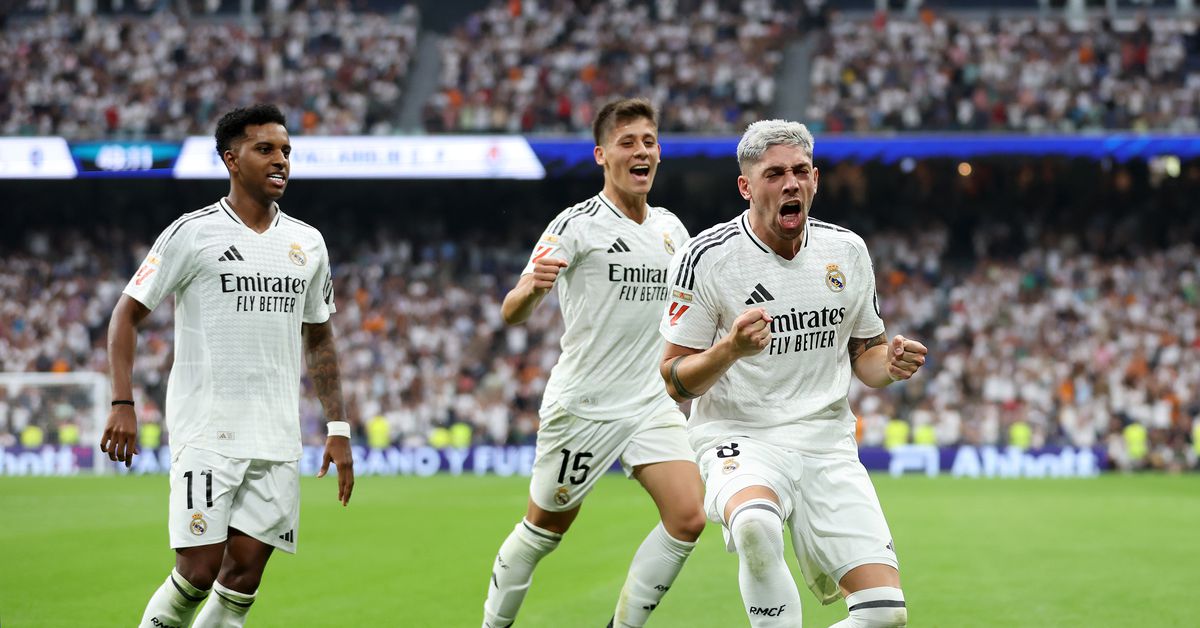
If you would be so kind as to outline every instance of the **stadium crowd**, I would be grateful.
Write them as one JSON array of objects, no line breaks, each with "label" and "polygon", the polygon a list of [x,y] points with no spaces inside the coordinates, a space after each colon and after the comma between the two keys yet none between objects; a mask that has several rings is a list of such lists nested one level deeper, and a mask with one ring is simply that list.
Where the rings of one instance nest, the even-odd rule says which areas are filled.
[{"label": "stadium crowd", "polygon": [[923,10],[918,19],[898,18],[879,13],[873,17],[831,15],[825,29],[812,31],[820,43],[810,71],[812,91],[807,116],[817,130],[831,132],[969,130],[1056,132],[1112,129],[1197,131],[1200,112],[1200,36],[1196,19],[1171,15],[1080,18],[1015,16],[981,18]]},{"label": "stadium crowd", "polygon": [[[941,444],[1104,447],[1119,465],[1182,468],[1196,465],[1195,435],[1200,423],[1200,251],[1188,243],[1128,258],[1106,258],[1089,252],[1070,234],[1029,250],[1015,260],[983,257],[966,266],[946,262],[947,231],[926,227],[918,233],[882,233],[871,238],[883,314],[890,331],[924,340],[931,348],[931,362],[915,381],[876,392],[856,385],[852,393],[864,446],[912,442]],[[465,444],[523,444],[533,442],[541,391],[557,357],[561,320],[552,298],[525,326],[504,328],[499,304],[528,256],[521,246],[479,246],[471,242],[382,239],[339,261],[334,247],[339,310],[335,317],[349,418],[363,437],[396,445],[448,444],[452,432]],[[6,252],[0,282],[0,371],[104,371],[107,315],[146,246],[109,233],[52,237],[37,232],[22,252]],[[61,427],[81,420],[88,404],[51,389],[0,389],[0,446],[15,445],[28,425],[39,425],[52,441]],[[172,343],[172,308],[160,306],[143,325],[135,373],[140,419],[160,424]],[[317,401],[307,392],[302,403],[303,430],[309,443],[322,443],[323,420]],[[901,441],[892,441],[896,424],[903,427]],[[976,243],[985,252],[988,233]]]},{"label": "stadium crowd", "polygon": [[220,113],[245,103],[272,101],[289,114],[289,129],[304,134],[384,134],[392,132],[399,116],[402,92],[418,34],[419,16],[413,3],[392,14],[323,9],[268,12],[259,20],[185,18],[168,9],[145,15],[74,15],[58,13],[11,23],[0,32],[0,94],[0,135],[60,135],[73,139],[126,138],[171,139],[210,134]]},{"label": "stadium crowd", "polygon": [[[806,118],[816,132],[988,130],[1050,133],[1108,129],[1195,131],[1200,127],[1200,38],[1197,19],[1158,13],[1073,18],[1022,13],[1004,16],[926,9],[913,19],[893,13],[837,12],[826,3],[755,0],[635,0],[495,1],[461,19],[441,41],[440,85],[424,105],[424,128],[430,132],[580,133],[588,130],[596,103],[618,95],[643,94],[660,106],[665,132],[738,133],[748,122],[776,111],[776,82],[807,71],[810,85]],[[70,138],[177,138],[209,132],[217,115],[233,105],[267,99],[283,106],[295,134],[385,134],[396,132],[421,21],[415,2],[389,13],[348,2],[287,2],[280,0],[246,21],[233,14],[179,13],[166,4],[145,13],[85,14],[52,13],[8,21],[0,36],[0,93],[0,133],[7,135],[60,135]],[[808,68],[781,66],[789,42],[815,42]]]},{"label": "stadium crowd", "polygon": [[665,131],[737,132],[772,108],[776,73],[792,16],[768,1],[664,0],[653,2],[602,0],[583,2],[504,2],[497,0],[486,9],[469,15],[442,44],[442,86],[426,106],[426,128],[430,131],[576,132],[589,131],[595,104],[620,95],[637,94],[651,99],[661,108]]}]

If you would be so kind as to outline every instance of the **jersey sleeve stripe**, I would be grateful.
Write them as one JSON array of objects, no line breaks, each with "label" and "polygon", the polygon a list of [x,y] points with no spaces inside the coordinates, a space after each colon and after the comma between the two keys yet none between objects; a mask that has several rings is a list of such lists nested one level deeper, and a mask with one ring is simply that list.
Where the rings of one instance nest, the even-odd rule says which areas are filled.
[{"label": "jersey sleeve stripe", "polygon": [[572,212],[560,220],[556,230],[553,228],[548,231],[555,235],[561,235],[565,230],[570,221],[582,215],[595,215],[601,206],[599,202],[593,199],[584,207]]},{"label": "jersey sleeve stripe", "polygon": [[738,233],[736,230],[725,235],[720,239],[696,248],[695,252],[688,264],[688,272],[686,278],[687,283],[683,286],[689,290],[694,289],[694,270],[703,254],[710,249],[723,244],[736,237]]},{"label": "jersey sleeve stripe", "polygon": [[172,224],[173,228],[169,227],[150,250],[161,253],[169,242],[182,227],[186,223],[196,219],[214,214],[219,210],[214,207],[209,209],[190,214],[186,214],[178,219]]},{"label": "jersey sleeve stripe", "polygon": [[682,261],[675,281],[676,285],[691,286],[691,276],[703,247],[730,234],[736,234],[737,224],[728,224],[712,232],[700,236],[689,243],[689,248]]},{"label": "jersey sleeve stripe", "polygon": [[316,231],[316,228],[312,226],[289,215],[283,215],[290,221],[298,224],[309,229]]},{"label": "jersey sleeve stripe", "polygon": [[843,228],[837,226],[811,217],[808,222],[813,226],[820,228],[832,230],[845,233],[850,233],[850,230]]},{"label": "jersey sleeve stripe", "polygon": [[691,242],[688,243],[688,249],[680,265],[675,282],[678,285],[683,285],[693,266],[691,261],[697,248],[708,242],[712,241],[728,231],[730,224],[711,232],[700,235]]}]

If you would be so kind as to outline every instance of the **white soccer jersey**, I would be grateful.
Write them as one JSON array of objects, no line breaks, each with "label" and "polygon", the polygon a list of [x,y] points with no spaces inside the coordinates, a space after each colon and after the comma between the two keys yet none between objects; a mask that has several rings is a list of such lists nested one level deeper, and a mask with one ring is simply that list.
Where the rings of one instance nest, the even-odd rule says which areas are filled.
[{"label": "white soccer jersey", "polygon": [[550,255],[568,262],[555,283],[565,324],[559,361],[552,370],[543,398],[544,409],[556,403],[573,414],[592,420],[611,420],[640,416],[654,416],[673,405],[657,371],[662,349],[656,326],[668,293],[667,269],[676,248],[688,240],[688,231],[674,214],[660,207],[650,207],[645,221],[638,225],[601,194],[562,212],[551,222],[537,244],[523,273],[532,273],[534,261]]},{"label": "white soccer jersey", "polygon": [[850,337],[871,338],[885,332],[878,312],[872,263],[863,240],[849,230],[809,218],[804,246],[791,261],[778,256],[751,231],[748,211],[741,216],[700,233],[671,261],[672,295],[661,320],[660,331],[670,343],[705,350],[727,334],[734,320],[749,308],[762,307],[773,319],[770,345],[758,354],[738,360],[694,405],[688,426],[692,447],[700,452],[731,436],[751,436],[784,447],[809,451],[855,451],[854,420],[847,398],[852,373],[847,348]]},{"label": "white soccer jersey", "polygon": [[298,460],[302,450],[299,423],[299,391],[301,356],[301,323],[324,323],[335,310],[327,249],[319,230],[278,211],[269,229],[260,234],[245,225],[224,199],[208,207],[183,215],[162,233],[124,292],[152,310],[169,294],[175,293],[175,356],[167,388],[166,419],[172,448],[179,452],[184,445],[214,451],[228,457],[280,461]]}]

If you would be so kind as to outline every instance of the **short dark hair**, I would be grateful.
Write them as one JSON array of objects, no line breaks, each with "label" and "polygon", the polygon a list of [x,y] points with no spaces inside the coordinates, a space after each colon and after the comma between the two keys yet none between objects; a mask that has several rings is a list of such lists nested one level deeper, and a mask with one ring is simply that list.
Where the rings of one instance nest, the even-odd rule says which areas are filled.
[{"label": "short dark hair", "polygon": [[244,136],[247,126],[271,123],[277,123],[286,127],[286,119],[282,112],[274,104],[258,104],[251,106],[232,110],[222,116],[217,125],[215,135],[217,152],[221,155],[227,150],[231,150],[233,141]]},{"label": "short dark hair", "polygon": [[625,98],[610,102],[603,106],[596,115],[592,125],[594,138],[597,146],[602,145],[604,139],[613,129],[619,121],[631,120],[638,118],[645,118],[651,121],[657,129],[658,123],[658,114],[653,104],[647,98]]}]

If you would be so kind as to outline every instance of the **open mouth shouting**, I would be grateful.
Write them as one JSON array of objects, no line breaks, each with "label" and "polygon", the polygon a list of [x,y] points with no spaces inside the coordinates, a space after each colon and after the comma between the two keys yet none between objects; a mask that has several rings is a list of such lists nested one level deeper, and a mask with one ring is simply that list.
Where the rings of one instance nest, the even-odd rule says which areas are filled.
[{"label": "open mouth shouting", "polygon": [[268,180],[273,187],[281,190],[286,186],[287,178],[285,174],[281,172],[276,172],[268,175]]},{"label": "open mouth shouting", "polygon": [[802,202],[798,199],[793,199],[784,202],[780,209],[779,216],[779,222],[781,227],[786,230],[797,230],[802,228],[804,219]]},{"label": "open mouth shouting", "polygon": [[639,183],[648,183],[649,181],[651,169],[649,165],[643,164],[631,166],[629,171],[633,181]]}]

